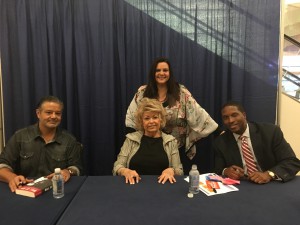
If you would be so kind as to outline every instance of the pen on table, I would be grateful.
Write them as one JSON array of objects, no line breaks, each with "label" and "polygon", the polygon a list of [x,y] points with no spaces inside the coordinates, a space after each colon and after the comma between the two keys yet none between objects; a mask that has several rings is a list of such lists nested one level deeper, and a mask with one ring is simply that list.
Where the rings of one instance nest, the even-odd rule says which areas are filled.
[{"label": "pen on table", "polygon": [[214,193],[217,193],[217,190],[216,190],[213,182],[210,182],[210,185]]}]

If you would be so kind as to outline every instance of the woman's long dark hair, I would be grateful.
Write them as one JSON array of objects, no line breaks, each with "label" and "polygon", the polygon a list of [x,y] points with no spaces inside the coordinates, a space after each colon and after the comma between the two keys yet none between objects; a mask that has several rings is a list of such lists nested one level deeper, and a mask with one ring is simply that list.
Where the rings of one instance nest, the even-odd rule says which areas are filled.
[{"label": "woman's long dark hair", "polygon": [[144,93],[144,97],[153,98],[157,98],[158,96],[158,90],[155,78],[156,69],[158,64],[164,62],[168,64],[169,68],[169,72],[170,76],[168,81],[167,82],[167,92],[168,102],[169,106],[173,106],[176,104],[176,100],[179,101],[180,97],[180,89],[179,84],[175,81],[170,63],[168,59],[161,57],[155,60],[152,65],[148,75],[148,83]]}]

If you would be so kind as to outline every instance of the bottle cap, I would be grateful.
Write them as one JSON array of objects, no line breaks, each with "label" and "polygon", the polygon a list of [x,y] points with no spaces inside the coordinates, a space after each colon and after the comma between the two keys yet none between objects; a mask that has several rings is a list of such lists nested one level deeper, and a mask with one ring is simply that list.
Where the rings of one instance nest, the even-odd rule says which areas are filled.
[{"label": "bottle cap", "polygon": [[55,173],[60,173],[61,171],[61,169],[59,168],[55,168],[55,172],[54,170]]},{"label": "bottle cap", "polygon": [[195,164],[193,164],[192,167],[192,169],[197,169],[197,165]]},{"label": "bottle cap", "polygon": [[187,194],[188,198],[193,198],[193,193],[189,193]]}]

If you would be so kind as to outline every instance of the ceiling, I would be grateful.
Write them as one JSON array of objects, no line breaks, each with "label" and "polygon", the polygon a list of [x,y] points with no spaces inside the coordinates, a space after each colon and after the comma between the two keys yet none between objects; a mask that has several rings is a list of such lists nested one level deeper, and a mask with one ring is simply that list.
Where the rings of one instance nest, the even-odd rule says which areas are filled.
[{"label": "ceiling", "polygon": [[299,42],[300,42],[300,0],[299,1],[299,2],[286,5],[285,4],[284,17],[284,33],[293,38]]}]

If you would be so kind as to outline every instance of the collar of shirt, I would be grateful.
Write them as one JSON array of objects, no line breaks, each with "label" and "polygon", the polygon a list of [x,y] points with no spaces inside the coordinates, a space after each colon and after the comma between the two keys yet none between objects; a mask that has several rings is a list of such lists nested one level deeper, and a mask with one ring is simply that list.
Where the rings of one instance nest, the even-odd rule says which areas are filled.
[{"label": "collar of shirt", "polygon": [[247,122],[247,126],[246,129],[242,135],[234,133],[233,134],[235,138],[236,141],[239,142],[239,137],[242,136],[246,136],[250,141],[250,135],[248,123]]},{"label": "collar of shirt", "polygon": [[[62,131],[58,126],[56,129],[56,133],[52,141],[50,142],[56,142],[61,144],[64,141],[61,139],[61,135]],[[43,139],[42,135],[39,129],[38,123],[34,124],[34,130],[33,128],[34,135],[34,139],[38,138],[42,138]]]}]

